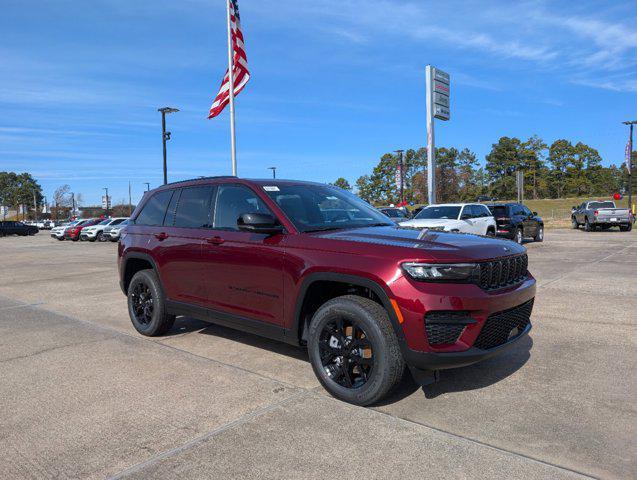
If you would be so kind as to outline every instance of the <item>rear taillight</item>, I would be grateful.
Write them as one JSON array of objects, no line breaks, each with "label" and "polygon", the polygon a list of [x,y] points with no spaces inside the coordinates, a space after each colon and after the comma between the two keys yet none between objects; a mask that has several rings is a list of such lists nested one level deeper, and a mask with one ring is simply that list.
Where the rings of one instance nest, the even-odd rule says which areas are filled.
[{"label": "rear taillight", "polygon": [[594,212],[594,216],[598,216],[598,210],[595,210]]}]

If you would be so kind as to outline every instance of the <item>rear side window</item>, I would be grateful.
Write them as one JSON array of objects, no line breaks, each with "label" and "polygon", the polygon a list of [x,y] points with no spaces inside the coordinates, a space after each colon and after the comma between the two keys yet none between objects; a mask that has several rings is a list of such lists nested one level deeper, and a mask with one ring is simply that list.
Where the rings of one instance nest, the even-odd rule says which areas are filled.
[{"label": "rear side window", "polygon": [[172,190],[166,190],[154,194],[146,203],[137,217],[134,223],[138,225],[155,226],[159,226],[163,225],[165,214],[173,192]]},{"label": "rear side window", "polygon": [[202,186],[198,187],[193,187],[183,188],[176,207],[174,222],[174,226],[188,228],[204,228],[210,226],[210,206],[212,190],[212,186]]},{"label": "rear side window", "polygon": [[505,206],[492,206],[491,208],[491,212],[492,212],[494,217],[497,218],[506,218],[507,216],[507,207]]}]

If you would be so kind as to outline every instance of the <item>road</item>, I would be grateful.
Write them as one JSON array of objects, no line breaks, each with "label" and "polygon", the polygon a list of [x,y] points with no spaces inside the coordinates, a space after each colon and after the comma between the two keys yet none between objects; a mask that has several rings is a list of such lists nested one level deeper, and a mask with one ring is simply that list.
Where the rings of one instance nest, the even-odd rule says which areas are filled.
[{"label": "road", "polygon": [[117,284],[115,244],[57,242],[43,233],[31,238],[0,238],[0,406],[0,478],[404,478],[633,478],[637,468],[637,314],[637,233],[554,230],[542,244],[528,243],[530,268],[539,282],[531,335],[506,354],[474,366],[442,373],[440,383],[422,390],[406,380],[390,400],[373,408],[357,407],[332,399],[319,387],[303,350],[187,318],[179,318],[169,335],[156,339],[143,338],[130,326],[125,299]]}]

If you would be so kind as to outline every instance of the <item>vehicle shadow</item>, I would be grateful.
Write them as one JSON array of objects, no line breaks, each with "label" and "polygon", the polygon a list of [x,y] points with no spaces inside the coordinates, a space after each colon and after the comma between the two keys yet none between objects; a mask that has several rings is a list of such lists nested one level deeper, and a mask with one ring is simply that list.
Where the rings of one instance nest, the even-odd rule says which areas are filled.
[{"label": "vehicle shadow", "polygon": [[511,375],[524,366],[530,358],[533,341],[531,337],[527,335],[505,353],[490,359],[463,368],[444,370],[440,372],[440,380],[436,383],[422,388],[426,398],[431,399],[444,394],[485,388],[502,380]]},{"label": "vehicle shadow", "polygon": [[[503,354],[476,364],[461,368],[440,371],[440,376],[438,382],[421,388],[413,379],[407,368],[399,384],[389,396],[373,406],[383,406],[399,402],[421,389],[427,399],[432,399],[445,394],[485,388],[502,380],[519,370],[530,359],[533,340],[528,334]],[[306,349],[237,330],[187,317],[178,317],[173,328],[165,336],[174,336],[194,332],[226,339],[252,347],[304,361],[309,363],[309,359]]]}]

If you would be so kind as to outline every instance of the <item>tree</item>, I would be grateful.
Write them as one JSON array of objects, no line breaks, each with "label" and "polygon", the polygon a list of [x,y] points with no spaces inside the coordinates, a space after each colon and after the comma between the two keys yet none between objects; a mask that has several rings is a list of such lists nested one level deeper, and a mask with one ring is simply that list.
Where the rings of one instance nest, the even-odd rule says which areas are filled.
[{"label": "tree", "polygon": [[348,181],[344,178],[343,177],[339,177],[335,182],[331,184],[344,190],[351,191],[352,188]]},{"label": "tree", "polygon": [[544,141],[536,135],[534,135],[522,144],[523,154],[523,168],[525,171],[525,175],[531,178],[531,182],[525,182],[525,191],[528,190],[534,200],[538,198],[540,194],[546,194],[546,180],[545,182],[546,167],[544,161],[545,157],[545,153],[548,147]]},{"label": "tree", "polygon": [[374,195],[370,177],[369,175],[363,175],[357,179],[355,183],[356,187],[356,194],[361,198],[366,201],[370,203],[374,201]]},{"label": "tree", "polygon": [[491,185],[491,193],[501,199],[515,198],[517,189],[516,171],[524,165],[523,161],[527,154],[524,150],[521,141],[517,138],[501,137],[497,144],[493,144],[491,151],[486,157],[486,170],[488,174]]},{"label": "tree", "polygon": [[4,205],[16,207],[19,205],[26,205],[31,207],[35,207],[34,202],[34,196],[38,205],[42,204],[43,197],[41,187],[33,177],[28,173],[0,172],[0,197]]},{"label": "tree", "polygon": [[549,151],[548,160],[552,168],[550,173],[551,185],[551,196],[559,198],[563,197],[567,176],[567,168],[573,164],[573,146],[568,140],[562,139],[558,139],[550,146]]}]

